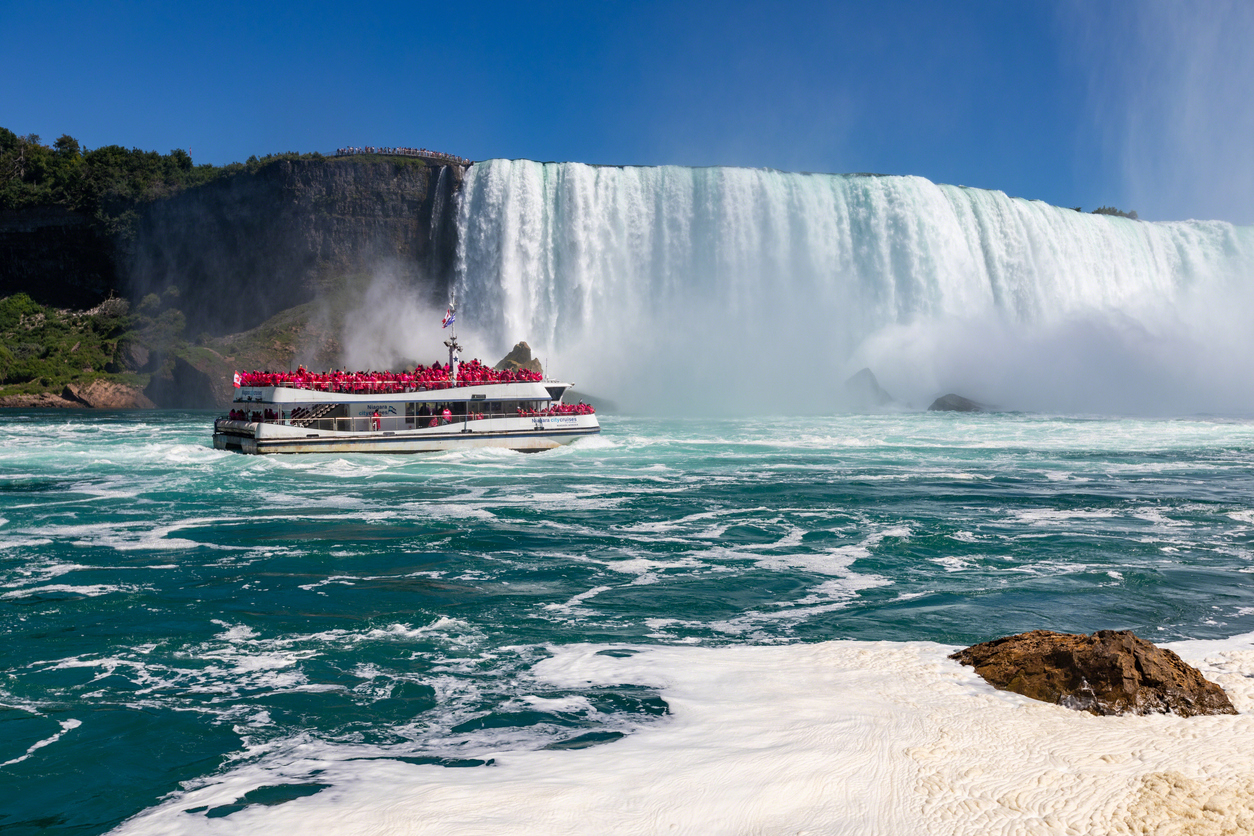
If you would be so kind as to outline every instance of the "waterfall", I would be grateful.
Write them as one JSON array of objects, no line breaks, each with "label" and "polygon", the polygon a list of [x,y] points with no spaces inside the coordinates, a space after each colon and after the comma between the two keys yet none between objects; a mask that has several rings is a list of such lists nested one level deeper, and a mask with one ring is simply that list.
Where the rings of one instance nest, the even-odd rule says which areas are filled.
[{"label": "waterfall", "polygon": [[814,411],[840,408],[844,378],[868,364],[891,393],[918,406],[950,388],[1007,408],[1082,411],[1251,410],[1251,334],[1243,318],[1254,282],[1254,228],[1202,221],[1151,223],[1078,212],[986,190],[935,184],[921,177],[805,174],[741,168],[615,167],[496,160],[472,166],[459,197],[456,278],[460,317],[495,352],[525,338],[558,376],[577,377],[585,390],[649,408]]}]

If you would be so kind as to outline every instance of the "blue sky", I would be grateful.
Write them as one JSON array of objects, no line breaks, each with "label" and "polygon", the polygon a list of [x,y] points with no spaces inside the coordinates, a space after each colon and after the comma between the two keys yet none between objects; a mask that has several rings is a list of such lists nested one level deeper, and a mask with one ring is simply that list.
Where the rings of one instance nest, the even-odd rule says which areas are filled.
[{"label": "blue sky", "polygon": [[0,126],[49,141],[67,132],[88,147],[113,144],[163,151],[187,147],[197,162],[225,163],[277,151],[328,151],[349,144],[425,146],[477,159],[504,157],[614,164],[734,165],[811,171],[916,174],[935,181],[983,187],[1066,206],[1115,205],[1153,219],[1212,218],[1254,223],[1254,2],[1036,1],[755,3],[635,2],[426,4],[412,3],[34,3],[0,0]]}]

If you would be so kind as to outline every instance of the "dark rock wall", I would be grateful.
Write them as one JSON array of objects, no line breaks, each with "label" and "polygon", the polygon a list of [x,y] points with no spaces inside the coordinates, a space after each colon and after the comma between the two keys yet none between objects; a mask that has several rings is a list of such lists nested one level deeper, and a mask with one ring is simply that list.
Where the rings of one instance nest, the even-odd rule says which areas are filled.
[{"label": "dark rock wall", "polygon": [[445,298],[452,273],[456,247],[455,196],[465,172],[458,166],[419,166],[388,161],[301,160],[273,162],[252,173],[245,171],[148,206],[141,215],[133,242],[122,255],[127,292],[136,297],[174,285],[181,291],[178,306],[188,316],[188,332],[231,333],[253,327],[283,309],[307,302],[345,277],[368,274],[384,265],[430,294],[433,300]]},{"label": "dark rock wall", "polygon": [[176,285],[181,293],[175,305],[187,315],[187,334],[236,332],[255,326],[282,309],[309,301],[345,278],[367,275],[383,266],[427,291],[435,302],[446,298],[456,252],[456,197],[466,170],[459,166],[422,166],[389,160],[282,160],[237,173],[141,207],[133,238],[119,243],[101,234],[89,218],[55,206],[0,212],[0,296],[24,291],[43,304],[80,308],[92,307],[115,290],[137,297]]},{"label": "dark rock wall", "polygon": [[53,206],[14,210],[0,210],[0,298],[24,291],[41,304],[64,308],[90,308],[106,298],[111,290],[119,286],[112,241],[98,232],[91,219],[63,208]]}]

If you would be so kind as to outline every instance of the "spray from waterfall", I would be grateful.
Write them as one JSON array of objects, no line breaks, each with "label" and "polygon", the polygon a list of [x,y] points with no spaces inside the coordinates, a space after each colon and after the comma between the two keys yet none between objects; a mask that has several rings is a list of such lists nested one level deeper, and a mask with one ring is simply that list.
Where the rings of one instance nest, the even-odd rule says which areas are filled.
[{"label": "spray from waterfall", "polygon": [[1254,337],[1241,321],[1254,281],[1254,229],[1218,222],[1149,223],[1086,214],[981,190],[938,185],[917,177],[839,176],[728,168],[617,168],[494,160],[474,167],[466,179],[459,207],[458,296],[467,319],[495,338],[495,351],[523,338],[583,389],[645,412],[813,413],[843,409],[844,379],[866,365],[899,401],[923,408],[936,396],[955,389],[1002,408],[1074,412],[1181,414],[1202,411],[1254,411],[1251,377]]}]

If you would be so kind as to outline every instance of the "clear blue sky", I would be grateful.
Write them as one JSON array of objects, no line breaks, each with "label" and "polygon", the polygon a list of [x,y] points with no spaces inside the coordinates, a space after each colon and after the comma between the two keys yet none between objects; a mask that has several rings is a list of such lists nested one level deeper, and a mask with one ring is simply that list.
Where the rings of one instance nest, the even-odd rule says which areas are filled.
[{"label": "clear blue sky", "polygon": [[0,1],[0,126],[49,141],[66,132],[90,148],[111,143],[151,150],[189,149],[196,162],[224,163],[281,151],[330,151],[349,144],[425,146],[477,159],[501,157],[617,164],[735,165],[812,171],[910,174],[1088,209],[1109,203],[1154,219],[1201,217],[1254,223],[1254,2],[1160,2],[1148,0],[1012,0],[753,3],[742,2],[400,3],[77,3]]}]

